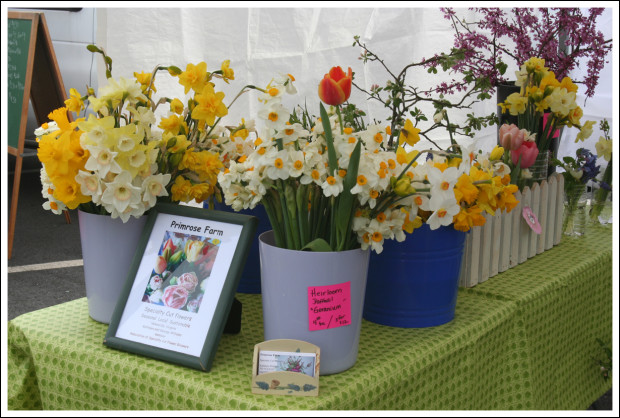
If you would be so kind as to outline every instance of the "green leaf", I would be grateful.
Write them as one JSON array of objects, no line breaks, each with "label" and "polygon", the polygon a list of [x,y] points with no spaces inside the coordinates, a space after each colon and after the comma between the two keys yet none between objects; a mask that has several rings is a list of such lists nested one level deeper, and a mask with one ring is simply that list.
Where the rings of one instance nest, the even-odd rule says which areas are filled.
[{"label": "green leaf", "polygon": [[94,45],[91,44],[86,46],[87,50],[91,52],[95,53],[99,52],[100,54],[102,51],[101,49]]},{"label": "green leaf", "polygon": [[104,56],[104,59],[105,63],[110,64],[112,63],[112,59],[108,56]]},{"label": "green leaf", "polygon": [[265,382],[259,381],[256,382],[256,383],[259,388],[265,390],[269,390],[269,384]]},{"label": "green leaf", "polygon": [[325,240],[321,238],[318,238],[314,240],[305,245],[301,250],[303,251],[324,252],[331,252],[333,251],[329,244]]},{"label": "green leaf", "polygon": [[337,168],[337,159],[333,141],[333,135],[331,130],[331,126],[328,115],[322,103],[320,103],[320,114],[321,120],[324,130],[327,144],[328,152],[328,160],[330,175],[332,175],[336,172]]}]

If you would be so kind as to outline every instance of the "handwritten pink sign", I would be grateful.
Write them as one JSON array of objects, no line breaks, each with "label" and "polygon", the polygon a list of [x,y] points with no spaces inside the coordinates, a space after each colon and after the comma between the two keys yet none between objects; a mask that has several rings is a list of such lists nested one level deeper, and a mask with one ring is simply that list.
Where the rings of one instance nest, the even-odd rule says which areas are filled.
[{"label": "handwritten pink sign", "polygon": [[309,330],[312,331],[328,329],[337,327],[346,326],[351,323],[351,312],[350,281],[345,283],[333,285],[308,287]]}]

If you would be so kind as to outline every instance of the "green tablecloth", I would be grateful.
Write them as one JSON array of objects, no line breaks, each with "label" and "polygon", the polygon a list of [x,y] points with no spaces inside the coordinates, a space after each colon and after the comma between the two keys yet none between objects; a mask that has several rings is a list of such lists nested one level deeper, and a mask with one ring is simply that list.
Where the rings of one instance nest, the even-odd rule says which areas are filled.
[{"label": "green tablecloth", "polygon": [[222,336],[210,373],[206,373],[105,347],[102,342],[108,326],[90,320],[85,298],[22,315],[8,323],[8,409],[86,410],[90,409],[147,410],[330,409],[334,410],[395,409],[483,410],[490,409],[585,409],[612,386],[601,377],[596,360],[604,357],[596,338],[612,345],[612,236],[610,228],[592,227],[583,239],[564,239],[558,246],[473,288],[459,290],[455,320],[442,326],[422,329],[399,329],[363,321],[357,363],[352,369],[339,374],[320,377],[320,395],[316,397],[253,395],[250,388],[253,346],[263,340],[261,295],[237,294],[243,305],[242,333]]}]

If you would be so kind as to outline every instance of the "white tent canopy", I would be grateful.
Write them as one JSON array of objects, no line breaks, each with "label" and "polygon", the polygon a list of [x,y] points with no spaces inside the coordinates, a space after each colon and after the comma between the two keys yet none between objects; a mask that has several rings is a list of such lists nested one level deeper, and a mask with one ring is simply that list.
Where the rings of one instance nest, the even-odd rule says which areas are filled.
[{"label": "white tent canopy", "polygon": [[[157,65],[175,65],[184,70],[188,63],[206,62],[208,71],[219,69],[222,61],[229,59],[236,77],[225,90],[227,104],[246,83],[264,87],[275,75],[289,73],[295,77],[298,95],[286,104],[291,106],[307,103],[310,113],[318,114],[317,85],[332,66],[351,67],[355,74],[355,83],[368,91],[373,84],[385,85],[388,78],[386,71],[376,62],[363,63],[359,58],[361,49],[352,46],[354,36],[359,35],[362,42],[383,59],[392,72],[399,72],[405,65],[440,52],[448,52],[453,43],[454,32],[439,8],[154,8],[120,8],[98,9],[98,31],[97,42],[113,60],[113,77],[130,77],[135,72],[150,71]],[[594,134],[586,143],[574,144],[577,129],[565,129],[559,152],[560,157],[571,153],[583,145],[592,150],[599,137],[598,122],[606,117],[612,124],[612,68],[610,55],[609,62],[602,71],[595,96],[583,103],[585,87],[580,88],[579,102],[584,109],[584,119],[597,121]],[[239,99],[230,110],[226,120],[230,126],[254,117],[259,106],[253,91]],[[388,113],[380,103],[367,101],[367,96],[354,88],[350,101],[365,111],[370,119],[385,121]],[[408,78],[409,84],[424,88],[452,78],[449,74],[430,75],[421,70]],[[158,93],[181,98],[184,92],[175,79],[162,72],[157,81]],[[477,148],[489,150],[496,144],[496,129],[495,125],[481,130],[476,136]],[[612,9],[606,9],[597,22],[606,39],[612,38]],[[478,117],[495,111],[497,102],[494,98],[475,105],[472,109]],[[459,8],[458,13],[471,21],[476,17],[473,11]],[[442,147],[450,142],[445,132],[434,138]],[[105,85],[103,62],[99,59],[99,86]],[[587,70],[584,65],[572,74],[578,78]],[[434,109],[421,107],[430,120]],[[456,114],[450,120],[462,119],[465,114]],[[508,74],[513,74],[517,65],[508,68]]]}]

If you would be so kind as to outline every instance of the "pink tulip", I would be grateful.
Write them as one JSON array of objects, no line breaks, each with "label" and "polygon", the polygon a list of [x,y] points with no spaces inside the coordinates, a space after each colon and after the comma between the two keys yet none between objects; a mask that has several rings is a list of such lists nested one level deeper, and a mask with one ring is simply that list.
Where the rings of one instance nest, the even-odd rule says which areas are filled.
[{"label": "pink tulip", "polygon": [[533,165],[539,153],[536,143],[531,141],[524,141],[519,148],[515,150],[511,150],[511,155],[512,163],[516,166],[519,162],[519,157],[521,158],[520,167],[522,169],[528,168]]},{"label": "pink tulip", "polygon": [[155,264],[155,268],[154,269],[157,274],[161,274],[166,270],[167,266],[167,260],[162,256],[158,256]]},{"label": "pink tulip", "polygon": [[506,150],[515,150],[519,148],[522,144],[525,138],[525,132],[519,129],[516,125],[512,124],[503,124],[500,128],[499,133],[500,143],[502,147]]}]

